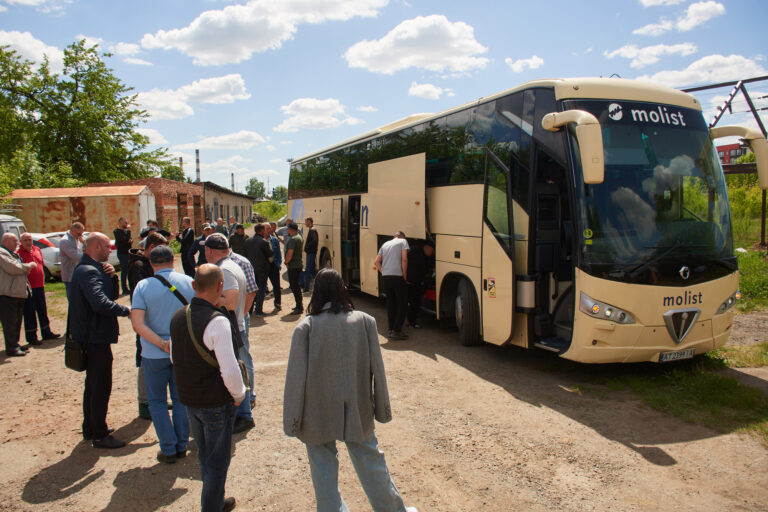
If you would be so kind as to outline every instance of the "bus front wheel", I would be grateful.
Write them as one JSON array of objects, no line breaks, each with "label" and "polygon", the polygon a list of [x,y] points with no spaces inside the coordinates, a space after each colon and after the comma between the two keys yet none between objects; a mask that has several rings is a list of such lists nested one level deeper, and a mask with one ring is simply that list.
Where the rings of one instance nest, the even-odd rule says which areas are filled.
[{"label": "bus front wheel", "polygon": [[466,346],[477,346],[481,345],[483,341],[480,332],[480,314],[478,301],[472,285],[466,279],[462,279],[459,283],[455,301],[455,306],[454,313],[461,343]]}]

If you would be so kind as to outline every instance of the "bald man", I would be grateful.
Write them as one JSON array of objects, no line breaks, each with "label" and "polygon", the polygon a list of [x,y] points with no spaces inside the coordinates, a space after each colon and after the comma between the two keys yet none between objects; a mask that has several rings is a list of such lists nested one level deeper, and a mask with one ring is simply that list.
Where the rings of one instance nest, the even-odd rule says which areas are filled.
[{"label": "bald man", "polygon": [[23,263],[21,259],[15,252],[18,246],[18,239],[14,233],[5,233],[2,237],[0,248],[0,320],[2,324],[5,342],[6,354],[10,357],[17,357],[26,355],[25,351],[19,345],[21,324],[25,300],[29,294],[29,287],[26,275],[38,266],[34,262]]},{"label": "bald man", "polygon": [[73,340],[87,344],[86,372],[83,402],[84,419],[82,429],[84,438],[92,441],[94,447],[111,449],[123,447],[126,443],[111,436],[106,420],[112,384],[112,358],[111,344],[117,343],[119,334],[117,316],[129,316],[131,309],[115,302],[119,295],[119,283],[113,267],[101,263],[108,259],[111,250],[109,237],[101,233],[93,232],[86,237],[84,254],[73,273],[70,288],[69,328]]}]

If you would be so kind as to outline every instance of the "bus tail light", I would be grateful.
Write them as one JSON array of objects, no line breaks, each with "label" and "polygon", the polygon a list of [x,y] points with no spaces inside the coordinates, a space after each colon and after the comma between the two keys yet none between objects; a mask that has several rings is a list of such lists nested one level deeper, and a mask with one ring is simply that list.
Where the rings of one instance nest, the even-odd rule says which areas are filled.
[{"label": "bus tail light", "polygon": [[722,303],[717,310],[716,314],[720,314],[724,313],[730,309],[735,305],[736,301],[741,298],[741,294],[739,290],[737,290]]},{"label": "bus tail light", "polygon": [[580,310],[590,316],[596,318],[611,321],[622,324],[631,324],[635,323],[633,316],[629,313],[619,308],[593,299],[583,292],[580,293]]}]

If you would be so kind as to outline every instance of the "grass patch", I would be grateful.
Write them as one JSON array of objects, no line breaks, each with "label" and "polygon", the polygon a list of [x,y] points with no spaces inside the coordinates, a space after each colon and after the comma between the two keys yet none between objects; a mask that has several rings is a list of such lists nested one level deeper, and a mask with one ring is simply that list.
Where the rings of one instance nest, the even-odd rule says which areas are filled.
[{"label": "grass patch", "polygon": [[758,343],[760,344],[748,345],[727,345],[721,348],[708,353],[704,357],[720,360],[726,365],[730,367],[742,368],[747,367],[759,367],[768,365],[768,342]]},{"label": "grass patch", "polygon": [[747,312],[761,310],[768,308],[768,264],[765,251],[755,251],[749,250],[745,253],[738,253],[738,261],[740,273],[740,279],[739,288],[742,294],[742,299],[738,302],[737,307],[738,311]]},{"label": "grass patch", "polygon": [[671,365],[627,365],[622,372],[612,372],[611,376],[597,377],[596,383],[614,391],[630,391],[655,409],[693,423],[697,423],[722,432],[747,431],[757,434],[768,446],[768,397],[761,390],[744,385],[733,379],[719,374],[717,370],[726,367],[725,359],[715,356],[705,356]]}]

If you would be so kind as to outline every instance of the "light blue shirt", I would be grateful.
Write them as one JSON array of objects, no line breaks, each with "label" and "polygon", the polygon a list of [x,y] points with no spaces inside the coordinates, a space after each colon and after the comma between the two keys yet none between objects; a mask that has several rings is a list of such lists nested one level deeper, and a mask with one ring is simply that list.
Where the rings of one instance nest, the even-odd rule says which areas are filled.
[{"label": "light blue shirt", "polygon": [[[170,339],[170,324],[172,316],[183,305],[171,290],[157,279],[151,277],[143,279],[139,282],[133,294],[131,308],[145,310],[144,323],[154,332],[164,340]],[[192,286],[193,278],[176,272],[169,268],[158,271],[155,275],[160,275],[175,287],[189,302],[196,295]],[[141,337],[142,357],[153,359],[170,358],[169,354]]]}]

